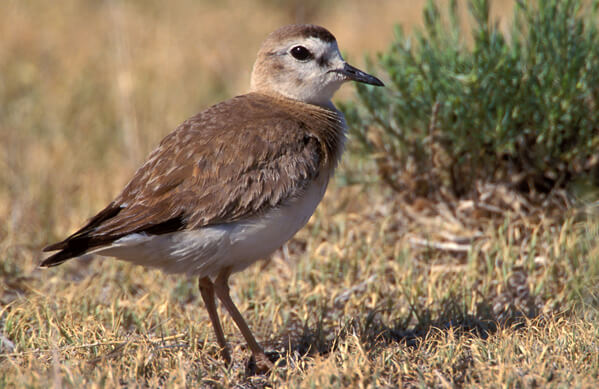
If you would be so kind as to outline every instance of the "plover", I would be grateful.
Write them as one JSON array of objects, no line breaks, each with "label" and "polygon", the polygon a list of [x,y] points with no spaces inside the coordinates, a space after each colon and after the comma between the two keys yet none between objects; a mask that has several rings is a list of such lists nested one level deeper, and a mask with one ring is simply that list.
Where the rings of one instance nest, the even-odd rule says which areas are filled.
[{"label": "plover", "polygon": [[230,297],[228,283],[230,275],[273,253],[305,225],[322,198],[343,150],[346,131],[344,116],[331,103],[332,96],[343,83],[350,80],[383,87],[380,80],[350,65],[342,58],[334,36],[326,28],[307,24],[284,26],[271,33],[262,44],[252,71],[250,92],[212,106],[187,120],[164,138],[118,196],[80,229],[63,241],[45,247],[43,251],[59,251],[41,262],[42,268],[58,265],[69,259],[89,253],[112,257],[171,273],[184,273],[199,277],[199,289],[212,323],[223,358],[230,364],[230,355],[217,312],[215,296],[219,298],[239,328],[253,354],[259,371],[273,367]]}]

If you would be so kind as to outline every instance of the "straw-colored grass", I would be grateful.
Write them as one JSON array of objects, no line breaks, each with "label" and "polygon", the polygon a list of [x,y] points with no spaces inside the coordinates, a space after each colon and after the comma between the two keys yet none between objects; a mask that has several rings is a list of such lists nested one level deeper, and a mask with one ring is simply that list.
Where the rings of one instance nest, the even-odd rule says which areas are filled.
[{"label": "straw-colored grass", "polygon": [[[228,314],[220,312],[235,362],[229,368],[220,360],[210,321],[197,292],[197,280],[160,273],[113,260],[95,259],[75,260],[52,270],[39,270],[40,248],[68,234],[115,196],[155,144],[181,121],[212,103],[246,91],[254,55],[265,34],[282,24],[308,20],[327,26],[336,34],[343,51],[360,66],[363,54],[383,49],[389,44],[394,22],[407,28],[419,24],[422,1],[281,2],[266,0],[255,2],[63,1],[59,3],[37,0],[0,2],[0,387],[206,387],[286,387],[535,387],[597,387],[599,370],[598,322],[596,289],[599,273],[596,212],[593,208],[547,213],[529,207],[503,188],[481,185],[483,204],[414,202],[388,190],[378,180],[369,161],[346,155],[336,179],[307,227],[269,261],[258,264],[231,279],[232,296],[265,349],[281,356],[271,375],[253,376],[246,345]],[[510,1],[496,1],[497,15],[509,15]],[[339,98],[351,98],[352,89],[345,86]]]}]

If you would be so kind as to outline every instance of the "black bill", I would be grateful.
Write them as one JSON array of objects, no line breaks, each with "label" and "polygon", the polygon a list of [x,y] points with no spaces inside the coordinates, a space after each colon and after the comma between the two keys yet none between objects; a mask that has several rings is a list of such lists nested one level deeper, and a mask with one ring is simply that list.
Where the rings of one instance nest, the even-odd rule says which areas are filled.
[{"label": "black bill", "polygon": [[377,78],[358,69],[352,66],[345,62],[343,69],[335,69],[334,71],[342,74],[347,77],[347,79],[372,85],[377,86],[384,86],[383,82]]}]

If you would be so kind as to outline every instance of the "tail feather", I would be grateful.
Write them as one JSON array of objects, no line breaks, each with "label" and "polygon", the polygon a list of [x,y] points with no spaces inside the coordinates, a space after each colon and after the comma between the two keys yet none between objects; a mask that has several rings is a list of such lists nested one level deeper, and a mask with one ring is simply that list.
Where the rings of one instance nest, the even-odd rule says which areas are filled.
[{"label": "tail feather", "polygon": [[39,266],[44,268],[57,266],[72,258],[78,256],[67,250],[63,250],[56,253],[47,258],[41,262]]},{"label": "tail feather", "polygon": [[85,254],[90,249],[110,242],[116,238],[112,237],[93,237],[92,235],[95,228],[103,222],[112,218],[118,214],[122,208],[111,202],[106,208],[90,219],[86,225],[76,232],[64,240],[47,246],[42,249],[45,252],[61,250],[41,262],[40,267],[49,267],[56,266],[61,264],[69,259]]},{"label": "tail feather", "polygon": [[158,223],[145,225],[141,228],[127,232],[122,232],[110,234],[96,234],[96,228],[104,222],[114,217],[123,209],[111,203],[110,205],[93,218],[82,228],[64,240],[47,246],[43,250],[44,252],[61,250],[41,262],[40,267],[50,267],[59,265],[72,258],[80,256],[92,250],[100,247],[109,245],[113,242],[131,233],[146,233],[156,235],[168,233],[180,230],[185,227],[185,220],[180,216],[176,216],[165,220]]},{"label": "tail feather", "polygon": [[70,237],[63,241],[48,246],[43,249],[43,251],[53,251],[60,250],[60,251],[43,260],[39,267],[49,267],[56,266],[61,264],[69,259],[83,255],[92,248],[102,245],[102,241],[100,240],[92,241],[89,236],[83,235],[84,236]]},{"label": "tail feather", "polygon": [[66,241],[62,241],[47,246],[42,249],[43,252],[49,252],[53,251],[62,250],[66,248],[67,247],[67,243]]},{"label": "tail feather", "polygon": [[39,267],[50,267],[59,265],[68,260],[82,255],[95,248],[106,245],[119,238],[120,237],[106,236],[95,237],[85,234],[87,235],[72,236],[63,241],[46,247],[42,251],[51,251],[60,250],[60,251],[43,260]]}]

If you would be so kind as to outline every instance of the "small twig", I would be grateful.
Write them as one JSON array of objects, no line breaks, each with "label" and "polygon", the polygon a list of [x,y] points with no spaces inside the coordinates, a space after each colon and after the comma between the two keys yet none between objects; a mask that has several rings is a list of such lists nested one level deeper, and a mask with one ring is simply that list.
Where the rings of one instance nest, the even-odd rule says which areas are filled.
[{"label": "small twig", "polygon": [[502,209],[496,206],[489,204],[481,202],[478,202],[476,205],[477,208],[482,209],[493,213],[502,214],[506,212]]},{"label": "small twig", "polygon": [[465,244],[463,245],[471,244],[474,240],[485,237],[482,233],[478,232],[474,232],[473,235],[467,236],[457,236],[447,231],[441,231],[440,230],[439,235],[448,241],[458,244]]},{"label": "small twig", "polygon": [[178,348],[185,348],[190,346],[189,344],[185,343],[178,343],[176,344],[160,346],[157,346],[153,349],[157,350],[160,350]]},{"label": "small twig", "polygon": [[471,245],[452,243],[450,242],[444,243],[446,242],[437,242],[418,238],[414,238],[410,237],[407,241],[414,246],[430,248],[445,251],[463,252],[467,252],[471,249]]}]

